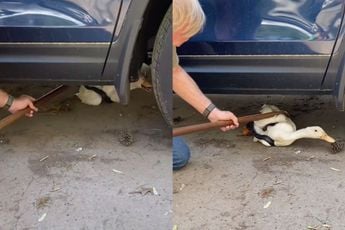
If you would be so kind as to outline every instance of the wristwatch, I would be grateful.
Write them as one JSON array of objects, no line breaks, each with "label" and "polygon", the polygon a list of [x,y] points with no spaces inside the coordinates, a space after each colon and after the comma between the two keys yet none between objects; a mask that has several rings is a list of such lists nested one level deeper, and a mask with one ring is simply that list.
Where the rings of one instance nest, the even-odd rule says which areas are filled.
[{"label": "wristwatch", "polygon": [[217,107],[212,103],[206,107],[202,114],[204,117],[208,118],[209,114]]},{"label": "wristwatch", "polygon": [[13,103],[15,99],[12,95],[8,95],[8,99],[6,103],[3,108],[7,110],[9,110]]}]

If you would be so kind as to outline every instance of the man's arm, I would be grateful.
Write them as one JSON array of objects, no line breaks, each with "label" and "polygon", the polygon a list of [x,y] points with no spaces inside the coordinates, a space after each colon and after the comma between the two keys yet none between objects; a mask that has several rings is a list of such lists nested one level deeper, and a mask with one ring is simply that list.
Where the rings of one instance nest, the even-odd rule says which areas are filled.
[{"label": "man's arm", "polygon": [[173,88],[174,92],[187,102],[189,104],[195,108],[199,113],[202,113],[207,107],[211,102],[201,91],[197,85],[191,77],[186,73],[184,69],[179,66],[178,66],[174,68],[173,69]]},{"label": "man's arm", "polygon": [[[207,98],[201,91],[197,85],[194,81],[182,67],[178,66],[173,68],[173,88],[174,92],[178,95],[197,110],[198,112],[202,113],[211,103],[210,99]],[[221,129],[226,132],[227,130],[237,128],[239,124],[238,125],[238,120],[236,116],[232,113],[228,111],[222,111],[216,108],[209,114],[208,119],[212,122],[223,120],[232,120],[235,124],[232,126],[228,126]]]}]

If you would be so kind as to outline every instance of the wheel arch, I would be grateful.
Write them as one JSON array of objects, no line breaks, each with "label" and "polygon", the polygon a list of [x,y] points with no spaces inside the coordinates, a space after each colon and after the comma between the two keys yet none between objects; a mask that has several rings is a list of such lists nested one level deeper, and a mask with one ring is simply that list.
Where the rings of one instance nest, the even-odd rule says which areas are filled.
[{"label": "wheel arch", "polygon": [[129,83],[137,80],[137,73],[143,62],[149,62],[148,51],[153,48],[156,33],[157,33],[161,22],[166,12],[171,4],[170,0],[159,1],[161,0],[139,0],[141,1],[132,0],[124,18],[125,18],[118,36],[116,40],[112,42],[102,75],[102,81],[106,81],[113,80],[119,96],[121,104],[129,104],[130,92]]},{"label": "wheel arch", "polygon": [[161,23],[165,15],[168,10],[171,3],[168,1],[150,1],[146,8],[141,28],[138,34],[131,62],[129,80],[134,81],[138,80],[137,72],[140,68],[143,62],[148,62],[152,57],[147,55],[149,51],[152,51],[154,46],[155,38],[159,29]]}]

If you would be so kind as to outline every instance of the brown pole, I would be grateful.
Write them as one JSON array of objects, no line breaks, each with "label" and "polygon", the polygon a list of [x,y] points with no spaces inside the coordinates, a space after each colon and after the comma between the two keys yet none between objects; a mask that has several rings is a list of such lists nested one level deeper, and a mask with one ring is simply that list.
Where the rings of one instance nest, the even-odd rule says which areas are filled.
[{"label": "brown pole", "polygon": [[[198,124],[182,127],[174,128],[173,131],[173,136],[180,136],[196,132],[209,130],[211,129],[223,127],[230,125],[234,124],[233,123],[232,121],[218,121],[216,122],[210,122],[206,123]],[[261,114],[257,114],[239,117],[238,118],[239,123],[244,124],[242,123],[247,123],[253,121],[269,118],[280,114],[284,114],[287,115],[287,112],[283,111],[278,111],[280,112],[273,112]]]}]

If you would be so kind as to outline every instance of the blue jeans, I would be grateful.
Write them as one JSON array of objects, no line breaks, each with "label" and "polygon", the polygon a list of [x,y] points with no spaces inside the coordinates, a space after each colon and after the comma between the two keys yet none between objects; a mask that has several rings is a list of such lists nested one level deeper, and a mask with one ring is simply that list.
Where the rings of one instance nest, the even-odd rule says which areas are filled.
[{"label": "blue jeans", "polygon": [[182,138],[178,137],[174,137],[173,140],[173,170],[178,170],[184,167],[188,162],[190,158],[190,150],[188,146]]}]

